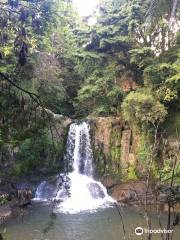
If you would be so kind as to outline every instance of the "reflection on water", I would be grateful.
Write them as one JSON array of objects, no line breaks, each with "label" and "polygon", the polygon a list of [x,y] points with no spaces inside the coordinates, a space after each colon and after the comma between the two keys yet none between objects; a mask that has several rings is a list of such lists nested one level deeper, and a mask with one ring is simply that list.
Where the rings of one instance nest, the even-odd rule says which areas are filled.
[{"label": "reflection on water", "polygon": [[[56,214],[50,214],[51,212],[48,206],[40,206],[32,209],[29,214],[25,216],[22,223],[22,219],[17,219],[11,220],[8,224],[4,226],[6,229],[5,239],[10,240],[102,240],[117,240],[124,239],[123,235],[123,231],[121,219],[118,213],[117,209],[112,208],[106,209],[102,209],[96,212],[91,213],[71,214],[73,215],[60,213],[55,215]],[[142,212],[136,209],[132,208],[121,208],[121,212],[125,228],[126,235],[126,239],[134,240],[139,239],[146,239],[147,235],[137,236],[135,235],[134,231],[136,227],[146,227],[145,220]],[[160,228],[156,214],[152,215],[152,224],[154,229]],[[179,240],[180,234],[180,227],[176,227],[173,234],[173,240]],[[161,220],[163,226],[166,226],[166,222],[167,218],[166,215],[162,215]],[[152,239],[161,239],[160,234],[154,234]],[[3,228],[1,228],[2,233]]]}]

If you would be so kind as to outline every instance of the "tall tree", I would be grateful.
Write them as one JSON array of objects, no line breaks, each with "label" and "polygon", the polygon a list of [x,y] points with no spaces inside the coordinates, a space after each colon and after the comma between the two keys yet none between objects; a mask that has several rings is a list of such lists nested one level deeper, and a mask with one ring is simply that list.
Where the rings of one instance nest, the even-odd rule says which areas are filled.
[{"label": "tall tree", "polygon": [[148,21],[151,23],[159,20],[160,18],[165,17],[169,21],[174,18],[179,7],[179,4],[177,0],[152,0],[149,8],[147,12]]}]

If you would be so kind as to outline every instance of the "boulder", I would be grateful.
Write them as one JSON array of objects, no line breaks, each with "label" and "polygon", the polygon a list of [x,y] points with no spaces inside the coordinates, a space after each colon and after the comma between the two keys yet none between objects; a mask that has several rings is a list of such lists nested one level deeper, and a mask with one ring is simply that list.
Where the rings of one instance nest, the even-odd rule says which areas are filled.
[{"label": "boulder", "polygon": [[9,205],[7,203],[6,205],[0,206],[0,225],[4,223],[6,220],[12,216],[12,211]]},{"label": "boulder", "polygon": [[104,178],[101,179],[101,183],[108,189],[113,187],[117,184],[117,180],[112,176],[110,175],[106,175],[102,177]]},{"label": "boulder", "polygon": [[[111,191],[111,195],[116,201],[125,203],[130,204],[136,204],[145,202],[147,187],[145,182],[141,181],[129,181],[129,182],[117,184]],[[148,198],[148,201],[152,201],[153,197],[151,189],[150,188],[147,194]]]},{"label": "boulder", "polygon": [[96,183],[89,183],[88,186],[89,192],[90,190],[91,196],[94,198],[92,199],[96,199],[101,198],[101,199],[105,197],[105,195],[101,187]]}]

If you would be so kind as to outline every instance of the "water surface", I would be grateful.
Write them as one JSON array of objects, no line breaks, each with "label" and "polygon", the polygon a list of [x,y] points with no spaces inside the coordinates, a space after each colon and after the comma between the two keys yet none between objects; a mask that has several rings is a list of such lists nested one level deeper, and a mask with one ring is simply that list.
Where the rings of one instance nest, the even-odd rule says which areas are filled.
[{"label": "water surface", "polygon": [[[51,215],[51,208],[47,205],[41,205],[32,208],[29,213],[23,219],[19,217],[15,219],[10,220],[5,226],[1,227],[1,233],[4,227],[6,231],[5,237],[9,240],[119,240],[124,239],[124,235],[122,221],[120,216],[116,208],[99,209],[98,211],[94,212],[87,212],[75,214],[67,214],[59,213],[55,215]],[[140,210],[133,208],[122,208],[120,209],[122,216],[125,229],[126,239],[136,240],[137,239],[146,239],[147,235],[137,236],[135,235],[134,230],[138,226],[142,227],[146,227],[144,216]],[[152,217],[153,224],[153,228],[160,228],[158,222],[157,215],[154,213]],[[179,240],[180,234],[180,227],[176,227],[174,231],[173,238],[175,240]],[[167,218],[164,213],[161,217],[162,223],[165,227]],[[152,239],[161,239],[160,234],[154,234]]]}]

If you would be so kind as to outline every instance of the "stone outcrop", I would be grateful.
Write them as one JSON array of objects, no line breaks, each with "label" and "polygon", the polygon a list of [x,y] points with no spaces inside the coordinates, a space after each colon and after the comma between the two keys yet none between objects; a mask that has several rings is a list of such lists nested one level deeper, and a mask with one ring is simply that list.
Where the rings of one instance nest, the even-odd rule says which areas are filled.
[{"label": "stone outcrop", "polygon": [[119,181],[119,179],[115,179],[114,177],[109,174],[108,175],[104,175],[101,179],[102,184],[108,189],[110,189],[117,185]]},{"label": "stone outcrop", "polygon": [[128,161],[130,152],[130,148],[132,133],[131,129],[126,129],[122,131],[121,146],[121,164],[123,168],[127,168],[128,166]]},{"label": "stone outcrop", "polygon": [[[144,144],[146,147],[146,143],[141,134],[138,130],[132,128],[125,122],[121,116],[119,117],[98,117],[89,119],[91,128],[91,134],[92,144],[94,156],[94,168],[96,171],[95,177],[101,177],[105,175],[109,175],[116,180],[116,177],[121,180],[126,181],[130,179],[137,179],[136,175],[143,177],[145,173],[145,169],[143,163],[139,157],[143,151],[148,151],[148,148],[144,150]],[[161,142],[158,147],[158,153],[159,161],[163,167],[163,159],[169,159],[173,163],[173,159],[177,157],[177,153],[179,152],[179,141],[173,137],[165,136],[160,140]]]},{"label": "stone outcrop", "polygon": [[135,77],[133,77],[127,73],[123,74],[120,78],[117,79],[117,85],[119,85],[121,89],[125,92],[128,92],[132,90],[136,90],[139,87],[137,83],[134,78]]},{"label": "stone outcrop", "polygon": [[152,192],[150,188],[147,193],[147,186],[145,182],[141,181],[129,181],[127,182],[118,184],[112,188],[109,192],[114,199],[119,202],[127,204],[141,204],[145,202],[146,198],[146,194],[147,194],[148,202],[150,202],[152,203],[154,199],[153,193]]},{"label": "stone outcrop", "polygon": [[[147,154],[143,152],[149,150],[143,147],[146,146],[146,141],[138,130],[132,128],[124,121],[122,117],[98,117],[90,120],[91,132],[91,136],[94,155],[94,168],[96,173],[95,177],[100,179],[102,183],[107,189],[110,195],[119,202],[130,204],[140,204],[145,202],[147,187],[145,182],[139,180],[147,176],[146,166],[141,158],[143,153],[145,158]],[[158,146],[158,160],[163,168],[164,163],[164,159],[169,159],[170,163],[169,163],[172,167],[175,159],[179,163],[179,141],[173,137],[164,135],[163,138]],[[152,203],[156,201],[162,202],[161,198],[157,200],[155,195],[152,191],[156,185],[156,183],[152,182],[149,190],[147,196],[148,203]],[[167,197],[167,193],[163,196]]]},{"label": "stone outcrop", "polygon": [[0,225],[4,224],[12,215],[12,211],[9,205],[5,204],[7,205],[0,206]]},{"label": "stone outcrop", "polygon": [[[64,139],[65,135],[67,135],[67,129],[70,124],[71,124],[72,120],[69,118],[63,116],[61,115],[55,114],[53,115],[52,124],[52,129],[51,127],[53,138],[56,143],[57,143],[62,140]],[[51,133],[51,132],[49,133],[50,135]]]},{"label": "stone outcrop", "polygon": [[91,136],[94,154],[94,167],[96,170],[96,174],[98,178],[106,174],[110,174],[111,176],[116,175],[123,177],[127,175],[127,172],[130,165],[135,166],[136,162],[136,156],[135,154],[138,143],[138,141],[134,140],[134,134],[128,125],[124,121],[121,117],[97,117],[99,118],[90,119],[91,131]]}]

